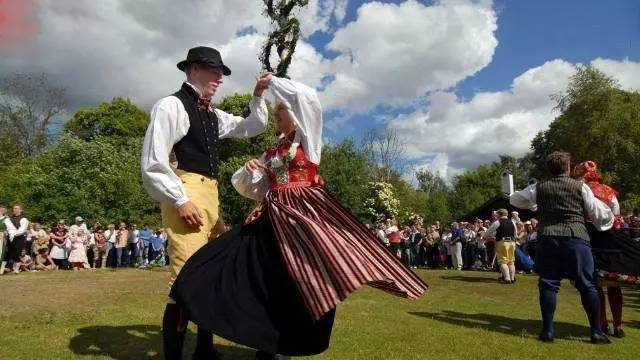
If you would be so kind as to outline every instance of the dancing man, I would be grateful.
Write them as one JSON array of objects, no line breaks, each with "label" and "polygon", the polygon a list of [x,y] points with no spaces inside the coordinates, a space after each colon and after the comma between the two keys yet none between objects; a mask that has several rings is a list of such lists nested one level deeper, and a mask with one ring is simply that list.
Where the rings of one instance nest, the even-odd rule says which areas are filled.
[{"label": "dancing man", "polygon": [[515,266],[515,251],[516,247],[515,243],[516,233],[516,227],[513,221],[508,219],[508,211],[505,209],[499,209],[497,212],[500,218],[493,223],[485,232],[481,238],[495,236],[496,242],[496,252],[502,276],[501,281],[506,284],[511,284],[515,282],[515,275],[516,271]]},{"label": "dancing man", "polygon": [[[215,49],[207,47],[197,47],[189,50],[187,58],[177,64],[178,69],[185,72],[186,80],[180,89],[172,95],[160,99],[152,108],[150,121],[145,137],[141,160],[142,179],[146,189],[161,205],[163,223],[168,235],[171,264],[171,284],[175,280],[186,260],[210,240],[216,238],[222,231],[224,227],[219,215],[217,172],[218,168],[218,139],[228,137],[246,138],[257,135],[265,129],[268,117],[266,105],[262,97],[263,92],[266,88],[271,74],[263,74],[257,81],[249,107],[251,112],[247,118],[241,118],[212,107],[211,100],[223,81],[223,76],[229,76],[232,71],[223,63],[220,53]],[[163,319],[163,346],[166,359],[180,359],[187,324],[174,301],[169,297]],[[211,332],[198,329],[197,345],[194,357],[198,359],[216,358]],[[176,172],[170,167],[169,156],[173,150],[178,162]]]},{"label": "dancing man", "polygon": [[594,282],[594,263],[589,242],[590,238],[585,223],[585,213],[589,216],[596,228],[602,231],[612,228],[614,218],[611,209],[595,197],[589,186],[570,177],[570,154],[563,152],[554,152],[546,158],[546,166],[552,178],[537,184],[533,184],[522,190],[511,195],[510,201],[513,206],[524,209],[537,210],[540,221],[538,226],[537,267],[539,274],[539,297],[543,326],[539,339],[544,342],[552,342],[554,338],[553,319],[556,307],[556,297],[560,287],[560,283],[563,278],[571,279],[580,293],[582,304],[589,320],[591,335],[591,343],[604,344],[611,342],[602,331],[600,320],[600,303],[596,284]]}]

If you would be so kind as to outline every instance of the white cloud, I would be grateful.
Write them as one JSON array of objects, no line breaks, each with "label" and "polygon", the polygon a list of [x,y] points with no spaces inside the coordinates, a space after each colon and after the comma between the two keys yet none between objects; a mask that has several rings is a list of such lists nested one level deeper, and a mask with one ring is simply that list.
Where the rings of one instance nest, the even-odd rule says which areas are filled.
[{"label": "white cloud", "polygon": [[[19,49],[12,49],[11,53],[3,54],[0,75],[5,76],[17,72],[44,72],[50,74],[53,80],[67,88],[73,107],[89,106],[116,96],[125,96],[146,107],[159,97],[166,95],[177,89],[184,76],[174,65],[184,58],[188,48],[198,45],[207,45],[235,52],[245,51],[237,44],[254,45],[252,36],[236,38],[237,32],[249,26],[259,29],[266,29],[268,24],[262,15],[262,3],[254,0],[234,0],[178,2],[169,0],[103,1],[77,0],[41,0],[36,3],[38,33],[34,41]],[[225,60],[234,72],[228,83],[238,86],[229,86],[228,90],[250,90],[252,84],[239,81],[245,77],[248,59],[252,59],[257,65],[257,51]]]},{"label": "white cloud", "polygon": [[[428,104],[412,113],[396,117],[387,126],[398,128],[402,136],[407,142],[407,156],[418,162],[417,168],[425,167],[433,171],[440,171],[445,177],[450,178],[466,169],[473,168],[480,164],[496,160],[499,154],[509,154],[515,156],[521,156],[530,149],[530,142],[538,132],[547,128],[550,123],[558,114],[553,111],[556,104],[549,96],[565,90],[570,78],[575,72],[574,64],[557,59],[526,71],[514,79],[509,90],[496,92],[478,92],[468,101],[460,100],[454,93],[445,91],[435,92],[428,96]],[[637,89],[640,84],[640,62],[595,59],[591,64],[619,81],[625,89]]]},{"label": "white cloud", "polygon": [[436,92],[428,96],[428,106],[410,114],[396,118],[390,122],[388,126],[398,128],[407,142],[407,156],[417,160],[427,157],[434,157],[437,161],[430,161],[431,170],[439,171],[445,176],[449,178],[464,169],[495,160],[498,154],[506,153],[516,156],[524,154],[529,148],[530,141],[538,131],[547,127],[554,115],[552,111],[554,104],[549,95],[566,88],[569,76],[575,71],[573,65],[562,60],[554,60],[525,72],[513,80],[510,90],[498,92],[481,92],[476,94],[468,101],[459,100],[453,92]]},{"label": "white cloud", "polygon": [[305,37],[312,36],[316,31],[327,32],[332,32],[331,23],[333,21],[337,24],[341,24],[346,16],[347,0],[311,0],[306,7],[299,11],[296,17],[299,18],[300,22],[301,34]]},{"label": "white cloud", "polygon": [[[147,108],[156,100],[175,91],[185,75],[176,68],[176,63],[185,58],[188,48],[200,45],[211,46],[220,50],[226,63],[232,70],[232,75],[226,78],[218,97],[238,92],[250,92],[261,67],[258,58],[265,36],[271,26],[262,12],[264,3],[254,0],[231,0],[178,2],[171,0],[113,0],[107,1],[79,0],[38,0],[34,5],[37,28],[35,38],[25,42],[21,48],[13,48],[8,53],[3,50],[0,66],[0,78],[18,72],[45,72],[57,84],[67,88],[72,108],[91,106],[118,96],[128,97],[141,106]],[[328,69],[328,62],[307,42],[300,40],[290,68],[292,78],[303,80],[313,86],[319,86]],[[345,0],[312,1],[312,9],[325,24],[332,18],[340,22],[344,17]],[[251,27],[257,31],[238,36],[239,32]]]},{"label": "white cloud", "polygon": [[612,77],[618,81],[621,87],[627,90],[638,91],[640,90],[640,62],[634,62],[627,59],[620,61],[598,58],[590,62],[594,67],[599,69],[609,76]]},{"label": "white cloud", "polygon": [[357,20],[338,30],[327,48],[341,54],[331,63],[335,78],[321,95],[326,108],[337,108],[354,112],[365,112],[379,105],[394,106],[410,104],[429,91],[448,89],[467,77],[472,75],[489,64],[498,42],[494,33],[497,28],[495,12],[491,8],[491,2],[477,2],[469,0],[443,0],[428,6],[413,0],[409,0],[400,4],[388,4],[377,2],[366,3],[359,8]]}]

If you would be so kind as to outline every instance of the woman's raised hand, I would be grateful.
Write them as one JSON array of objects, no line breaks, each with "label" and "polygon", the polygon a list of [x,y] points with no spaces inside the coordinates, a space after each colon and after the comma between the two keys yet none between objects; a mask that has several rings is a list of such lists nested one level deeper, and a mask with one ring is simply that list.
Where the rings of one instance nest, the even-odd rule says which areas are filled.
[{"label": "woman's raised hand", "polygon": [[246,172],[251,175],[252,171],[257,170],[264,169],[264,167],[260,162],[258,159],[252,159],[248,161],[247,161],[245,165],[245,172]]}]

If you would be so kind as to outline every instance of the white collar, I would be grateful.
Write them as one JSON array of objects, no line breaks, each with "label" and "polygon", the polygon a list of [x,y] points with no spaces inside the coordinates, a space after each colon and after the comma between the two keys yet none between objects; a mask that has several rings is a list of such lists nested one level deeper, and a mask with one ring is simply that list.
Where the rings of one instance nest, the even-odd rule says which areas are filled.
[{"label": "white collar", "polygon": [[195,90],[197,94],[201,97],[202,97],[202,95],[200,89],[193,84],[189,83],[191,82],[185,81],[183,82],[188,85]]}]

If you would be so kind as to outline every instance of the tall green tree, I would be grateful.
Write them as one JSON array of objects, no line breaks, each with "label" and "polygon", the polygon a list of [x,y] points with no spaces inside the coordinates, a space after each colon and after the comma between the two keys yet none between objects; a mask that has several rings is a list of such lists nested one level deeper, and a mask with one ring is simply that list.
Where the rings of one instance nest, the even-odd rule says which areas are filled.
[{"label": "tall green tree", "polygon": [[85,141],[90,141],[99,137],[121,138],[144,137],[145,131],[149,122],[149,117],[148,113],[140,109],[128,99],[116,97],[110,103],[104,102],[95,107],[79,110],[64,126],[65,131]]},{"label": "tall green tree", "polygon": [[353,140],[348,139],[338,144],[325,146],[322,153],[322,160],[319,167],[319,171],[321,175],[325,180],[327,192],[336,198],[340,203],[351,211],[355,215],[361,219],[367,219],[367,213],[364,208],[363,204],[367,194],[367,189],[368,183],[372,180],[370,174],[371,165],[366,155],[361,149],[357,148]]},{"label": "tall green tree", "polygon": [[131,138],[131,141],[116,143],[111,139],[100,137],[88,142],[69,134],[63,134],[57,143],[39,155],[27,158],[20,162],[9,167],[0,180],[0,202],[6,204],[18,201],[24,204],[27,214],[31,219],[49,224],[59,219],[67,219],[79,215],[88,219],[109,222],[124,220],[160,224],[158,205],[148,196],[141,183],[139,167],[142,138]]},{"label": "tall green tree", "polygon": [[544,162],[547,155],[553,151],[562,150],[570,152],[574,163],[586,160],[595,160],[599,165],[605,181],[621,192],[623,201],[627,198],[632,202],[623,202],[623,208],[632,207],[640,191],[640,145],[640,93],[621,90],[616,81],[598,70],[588,66],[579,66],[566,91],[556,95],[557,109],[562,113],[550,124],[549,129],[538,134],[532,142],[533,153],[531,157],[539,174],[546,174]]},{"label": "tall green tree", "polygon": [[476,169],[468,170],[454,178],[452,188],[452,192],[450,198],[450,202],[452,209],[452,214],[455,219],[459,219],[488,200],[496,196],[501,190],[501,179],[502,165],[497,161],[487,165],[479,165]]}]

